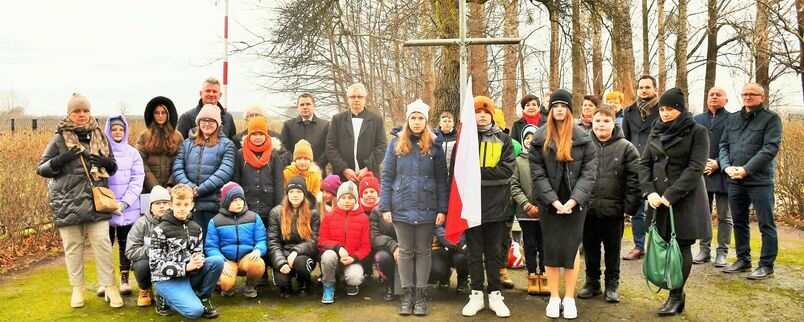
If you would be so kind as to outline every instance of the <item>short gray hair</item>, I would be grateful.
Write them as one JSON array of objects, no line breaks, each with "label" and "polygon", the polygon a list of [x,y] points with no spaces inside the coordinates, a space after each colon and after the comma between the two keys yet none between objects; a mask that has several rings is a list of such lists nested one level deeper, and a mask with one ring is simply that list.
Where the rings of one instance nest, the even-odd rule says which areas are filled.
[{"label": "short gray hair", "polygon": [[351,85],[347,88],[346,94],[348,94],[355,91],[360,91],[365,95],[367,95],[367,90],[364,84],[360,83],[356,83]]},{"label": "short gray hair", "polygon": [[210,78],[205,79],[204,83],[202,84],[202,88],[208,84],[215,85],[220,85],[220,84],[219,80],[213,77],[208,77]]}]

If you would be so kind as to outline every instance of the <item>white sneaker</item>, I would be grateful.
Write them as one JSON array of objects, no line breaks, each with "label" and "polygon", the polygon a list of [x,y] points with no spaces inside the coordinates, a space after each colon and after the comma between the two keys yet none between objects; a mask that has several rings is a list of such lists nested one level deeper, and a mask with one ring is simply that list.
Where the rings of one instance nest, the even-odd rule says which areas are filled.
[{"label": "white sneaker", "polygon": [[469,297],[469,302],[463,307],[462,312],[462,316],[475,316],[479,311],[484,309],[485,307],[484,299],[484,295],[483,291],[472,290],[472,291]]},{"label": "white sneaker", "polygon": [[557,318],[560,316],[561,300],[560,298],[556,297],[551,297],[546,308],[546,313],[545,313],[548,318]]},{"label": "white sneaker", "polygon": [[575,305],[575,302],[574,298],[572,298],[564,297],[563,302],[562,300],[563,312],[563,317],[566,319],[573,319],[577,318],[577,309]]},{"label": "white sneaker", "polygon": [[503,301],[504,297],[502,296],[500,291],[494,291],[489,294],[489,308],[496,313],[497,317],[510,317],[510,311]]}]

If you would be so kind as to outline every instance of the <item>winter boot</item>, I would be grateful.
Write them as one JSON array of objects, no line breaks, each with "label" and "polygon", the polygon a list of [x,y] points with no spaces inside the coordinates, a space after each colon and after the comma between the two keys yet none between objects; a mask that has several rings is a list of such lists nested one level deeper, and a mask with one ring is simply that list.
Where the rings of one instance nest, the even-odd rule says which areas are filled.
[{"label": "winter boot", "polygon": [[125,270],[126,271],[121,271],[120,282],[120,286],[119,293],[122,295],[130,295],[132,292],[131,287],[129,283],[129,271]]},{"label": "winter boot", "polygon": [[414,305],[413,314],[417,316],[423,316],[427,315],[427,297],[426,288],[418,288],[418,286],[415,290]]},{"label": "winter boot", "polygon": [[413,287],[404,287],[402,295],[400,302],[399,309],[399,315],[409,315],[413,313],[414,298],[415,296]]},{"label": "winter boot", "polygon": [[540,289],[539,276],[534,273],[532,273],[528,275],[528,282],[527,293],[530,295],[537,295],[540,293]]},{"label": "winter boot", "polygon": [[509,277],[508,273],[507,268],[501,268],[499,272],[500,274],[500,282],[502,286],[508,289],[511,289],[515,287],[513,280]]},{"label": "winter boot", "polygon": [[578,293],[577,296],[582,299],[588,299],[598,295],[602,294],[601,287],[599,279],[594,279],[587,276],[585,284],[582,288]]}]

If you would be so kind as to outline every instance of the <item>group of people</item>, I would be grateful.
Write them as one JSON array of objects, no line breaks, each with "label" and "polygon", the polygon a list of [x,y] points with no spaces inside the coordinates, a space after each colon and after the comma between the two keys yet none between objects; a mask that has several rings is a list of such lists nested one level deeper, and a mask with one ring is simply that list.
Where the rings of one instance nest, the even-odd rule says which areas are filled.
[{"label": "group of people", "polygon": [[[646,223],[654,224],[661,237],[669,239],[673,230],[682,251],[684,284],[693,264],[711,261],[711,214],[715,205],[718,218],[718,245],[714,265],[725,268],[733,224],[738,260],[723,270],[726,274],[751,270],[748,206],[756,209],[762,234],[762,253],[758,268],[747,277],[758,280],[772,275],[777,246],[773,212],[773,171],[781,136],[780,117],[764,106],[764,88],[751,82],[743,87],[741,111],[728,114],[726,92],[718,86],[708,92],[708,110],[694,118],[687,109],[683,92],[674,88],[658,96],[652,76],[641,76],[634,105],[622,109],[623,94],[610,92],[602,103],[592,95],[585,96],[578,118],[573,116],[572,93],[558,89],[543,98],[526,94],[520,102],[523,115],[509,128],[492,98],[474,97],[481,181],[481,225],[466,229],[457,241],[444,236],[458,131],[452,113],[441,113],[436,130],[430,129],[430,107],[419,99],[406,106],[404,123],[386,132],[384,119],[366,108],[367,89],[358,82],[345,91],[350,108],[326,121],[315,115],[315,98],[308,92],[297,97],[298,116],[284,122],[281,134],[269,130],[266,111],[258,106],[246,108],[246,130],[238,134],[232,116],[220,104],[220,83],[212,78],[204,81],[197,106],[179,116],[172,101],[159,95],[145,105],[145,128],[129,146],[130,125],[123,115],[110,116],[102,128],[92,116],[88,98],[75,93],[68,103],[67,113],[44,153],[36,173],[48,179],[50,206],[63,243],[72,292],[71,307],[84,306],[84,234],[92,245],[98,272],[98,294],[113,307],[123,307],[122,296],[133,292],[128,279],[132,271],[139,287],[138,306],[153,305],[161,316],[178,312],[188,318],[219,316],[211,295],[233,296],[238,276],[245,276],[242,296],[257,298],[257,287],[271,278],[283,297],[311,294],[314,285],[322,284],[322,303],[334,303],[339,282],[347,295],[357,295],[364,281],[375,277],[385,285],[385,300],[399,300],[399,315],[427,315],[429,283],[449,289],[453,268],[457,274],[457,291],[470,297],[461,314],[472,317],[487,306],[499,317],[511,316],[500,288],[514,286],[505,267],[514,223],[521,227],[529,294],[550,294],[545,314],[549,317],[577,318],[575,286],[580,270],[579,248],[586,263],[585,283],[576,296],[585,300],[605,293],[606,302],[619,302],[620,250],[625,220],[631,218],[635,248],[622,258],[630,261],[644,256]],[[674,289],[657,314],[664,316],[684,312],[684,286]],[[95,187],[111,187],[118,209],[98,212],[93,195]],[[119,243],[120,288],[115,280],[113,242]],[[693,258],[690,247],[700,239],[700,253]],[[601,287],[601,256],[606,269]],[[565,284],[563,299],[560,290],[562,276]]]}]

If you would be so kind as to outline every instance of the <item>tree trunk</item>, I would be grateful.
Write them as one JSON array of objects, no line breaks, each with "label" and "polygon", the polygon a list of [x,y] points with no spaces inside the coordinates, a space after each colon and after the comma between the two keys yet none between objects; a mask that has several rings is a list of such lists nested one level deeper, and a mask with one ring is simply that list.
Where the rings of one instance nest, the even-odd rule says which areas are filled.
[{"label": "tree trunk", "polygon": [[649,44],[648,7],[648,0],[642,0],[642,73],[647,76],[650,72],[649,53]]},{"label": "tree trunk", "polygon": [[[505,115],[505,119],[510,122],[516,119],[517,87],[517,65],[519,53],[519,45],[505,45],[503,56],[502,107],[501,107]],[[519,38],[518,28],[519,0],[503,0],[504,8],[503,26],[504,30],[504,37]]]},{"label": "tree trunk", "polygon": [[675,54],[676,68],[676,77],[675,86],[679,88],[684,93],[685,99],[685,105],[689,106],[688,92],[687,71],[687,18],[687,0],[678,0],[678,13],[679,19],[677,19],[678,26],[677,26]]},{"label": "tree trunk", "polygon": [[615,2],[609,15],[613,23],[612,34],[612,55],[614,67],[615,85],[615,89],[622,91],[625,97],[623,106],[627,106],[634,100],[635,94],[634,77],[635,79],[635,67],[633,45],[633,34],[630,15],[630,2]]},{"label": "tree trunk", "polygon": [[[460,71],[460,59],[458,46],[441,46],[440,70],[435,89],[435,104],[432,115],[439,115],[445,111],[451,112],[457,118],[459,117],[460,99],[459,75]],[[433,8],[434,18],[437,34],[439,38],[453,38],[457,37],[458,31],[458,7],[456,1],[450,1],[430,0]]]},{"label": "tree trunk", "polygon": [[[424,102],[432,107],[435,103],[435,99],[434,92],[436,84],[435,67],[435,47],[429,46],[420,48],[422,55],[422,99]],[[432,12],[430,4],[427,0],[422,3],[423,10],[420,15],[420,19],[419,23],[429,25],[430,22],[429,15]],[[423,36],[431,37],[430,32],[424,32]],[[427,31],[432,30],[429,28],[425,28]]]},{"label": "tree trunk", "polygon": [[581,4],[581,0],[572,0],[572,44],[571,48],[572,74],[572,92],[573,94],[572,103],[575,108],[574,115],[579,115],[580,108],[583,102],[583,98],[586,93],[586,58],[584,50],[585,44],[585,33],[583,29],[582,24]]},{"label": "tree trunk", "polygon": [[769,3],[774,0],[757,0],[757,10],[756,21],[754,31],[754,55],[756,75],[755,81],[764,87],[766,97],[765,104],[768,104],[770,95],[769,86],[770,82],[769,71],[769,27],[768,29]]},{"label": "tree trunk", "polygon": [[667,79],[666,58],[665,50],[666,48],[665,19],[664,4],[665,0],[657,0],[657,14],[658,36],[657,47],[658,45],[658,55],[657,59],[658,69],[658,84],[657,88],[659,95],[665,91]]},{"label": "tree trunk", "polygon": [[554,91],[560,88],[559,73],[559,66],[560,62],[559,49],[560,51],[559,36],[560,29],[559,20],[559,10],[557,0],[553,0],[549,2],[545,2],[548,10],[551,29],[550,32],[550,60],[549,83],[549,87],[550,91]]},{"label": "tree trunk", "polygon": [[707,38],[707,47],[705,69],[704,92],[703,102],[702,106],[705,111],[707,104],[707,96],[710,89],[715,86],[716,77],[718,46],[717,42],[718,38],[717,34],[718,4],[718,0],[708,0],[708,6],[707,10],[708,18],[706,30]]},{"label": "tree trunk", "polygon": [[[469,47],[468,72],[472,77],[472,89],[474,95],[489,95],[488,88],[488,73],[487,50],[487,46],[483,45],[473,45]],[[485,7],[485,1],[477,1],[467,3],[470,15],[467,21],[467,31],[468,37],[484,38],[486,33],[486,27],[487,17]]]},{"label": "tree trunk", "polygon": [[[796,6],[798,26],[798,31],[800,36],[804,35],[804,0],[796,0]],[[799,68],[798,72],[800,76],[801,80],[801,84],[802,94],[804,97],[804,40],[800,37],[799,39],[800,51],[799,58],[800,56]]]},{"label": "tree trunk", "polygon": [[595,96],[602,99],[603,91],[603,74],[602,70],[603,62],[603,58],[601,38],[601,26],[602,20],[600,15],[596,10],[590,13],[590,23],[592,27],[592,78],[593,84],[592,91]]}]

